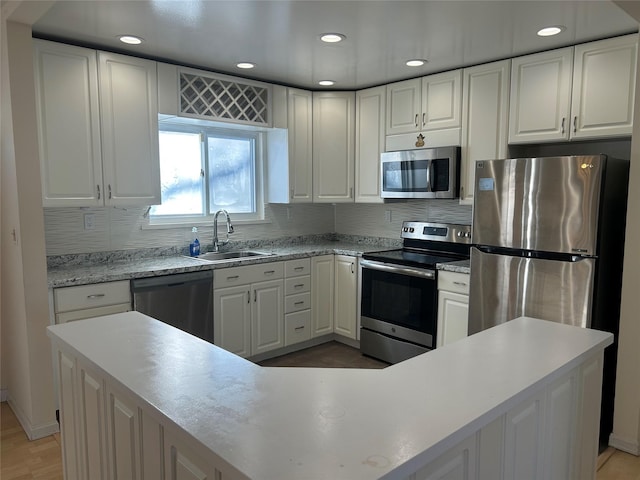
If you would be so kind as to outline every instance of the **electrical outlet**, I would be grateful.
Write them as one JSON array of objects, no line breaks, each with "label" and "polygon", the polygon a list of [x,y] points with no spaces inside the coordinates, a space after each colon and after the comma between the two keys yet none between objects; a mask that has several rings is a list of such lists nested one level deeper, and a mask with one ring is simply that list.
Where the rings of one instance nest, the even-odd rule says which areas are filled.
[{"label": "electrical outlet", "polygon": [[95,226],[95,214],[89,213],[85,214],[84,215],[84,230],[94,230]]},{"label": "electrical outlet", "polygon": [[392,222],[392,211],[390,210],[385,210],[385,222],[390,223]]}]

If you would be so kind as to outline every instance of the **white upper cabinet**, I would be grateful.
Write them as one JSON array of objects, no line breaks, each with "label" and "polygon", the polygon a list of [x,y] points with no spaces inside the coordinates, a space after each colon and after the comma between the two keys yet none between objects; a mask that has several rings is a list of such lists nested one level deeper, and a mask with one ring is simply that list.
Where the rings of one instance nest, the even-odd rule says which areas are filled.
[{"label": "white upper cabinet", "polygon": [[157,91],[157,82],[155,62],[128,56],[99,52],[100,103],[101,111],[103,166],[106,202],[110,205],[149,205],[161,203],[159,155]]},{"label": "white upper cabinet", "polygon": [[313,169],[312,165],[313,111],[313,99],[310,91],[278,86],[273,86],[273,105],[274,129],[267,132],[268,180],[268,203],[309,203],[313,201]]},{"label": "white upper cabinet", "polygon": [[36,40],[34,49],[37,111],[43,205],[49,207],[137,205],[144,206],[160,203],[160,177],[158,147],[156,62],[45,41]]},{"label": "white upper cabinet", "polygon": [[565,140],[569,138],[571,79],[573,56],[573,47],[572,47],[512,59],[512,70],[509,143],[521,143]]},{"label": "white upper cabinet", "polygon": [[102,187],[102,168],[97,63],[95,50],[34,39],[34,62],[39,149],[43,202],[43,206],[103,206]]},{"label": "white upper cabinet", "polygon": [[462,70],[458,69],[417,79],[408,80],[387,85],[386,136],[386,151],[428,147],[460,145],[462,75]]},{"label": "white upper cabinet", "polygon": [[354,201],[354,161],[355,151],[354,147],[355,129],[355,92],[313,92],[313,192],[314,202],[323,203],[342,203]]},{"label": "white upper cabinet", "polygon": [[383,203],[380,193],[380,155],[384,150],[385,140],[386,86],[380,86],[356,92],[356,121],[355,158],[355,203]]},{"label": "white upper cabinet", "polygon": [[472,204],[475,184],[475,161],[480,160],[506,158],[507,154],[510,64],[511,60],[505,60],[464,69],[462,113],[461,158],[460,196],[460,204]]},{"label": "white upper cabinet", "polygon": [[510,114],[509,143],[533,143],[631,135],[632,128],[637,54],[637,35],[629,35],[513,59]]},{"label": "white upper cabinet", "polygon": [[571,109],[572,115],[571,138],[590,138],[632,135],[637,53],[637,34],[624,36],[576,46],[574,57],[573,89]]},{"label": "white upper cabinet", "polygon": [[422,96],[422,79],[416,78],[387,85],[387,101],[386,134],[389,135],[418,132],[421,127],[419,121],[422,111],[421,94]]}]

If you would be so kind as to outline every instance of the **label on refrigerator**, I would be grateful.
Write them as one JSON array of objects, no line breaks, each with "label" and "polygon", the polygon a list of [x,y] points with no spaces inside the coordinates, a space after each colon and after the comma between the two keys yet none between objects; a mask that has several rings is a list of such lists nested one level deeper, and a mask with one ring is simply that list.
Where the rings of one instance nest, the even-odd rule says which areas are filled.
[{"label": "label on refrigerator", "polygon": [[493,191],[494,189],[494,179],[492,178],[479,178],[478,183],[478,189],[481,191]]}]

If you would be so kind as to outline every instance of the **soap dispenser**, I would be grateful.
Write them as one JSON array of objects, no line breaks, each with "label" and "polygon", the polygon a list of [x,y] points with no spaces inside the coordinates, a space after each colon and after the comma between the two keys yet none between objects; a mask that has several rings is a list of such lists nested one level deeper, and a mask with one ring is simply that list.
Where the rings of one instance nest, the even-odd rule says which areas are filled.
[{"label": "soap dispenser", "polygon": [[189,252],[190,256],[195,257],[199,255],[200,255],[200,243],[197,237],[197,231],[198,233],[197,227],[193,227],[192,229],[191,240],[189,246]]}]

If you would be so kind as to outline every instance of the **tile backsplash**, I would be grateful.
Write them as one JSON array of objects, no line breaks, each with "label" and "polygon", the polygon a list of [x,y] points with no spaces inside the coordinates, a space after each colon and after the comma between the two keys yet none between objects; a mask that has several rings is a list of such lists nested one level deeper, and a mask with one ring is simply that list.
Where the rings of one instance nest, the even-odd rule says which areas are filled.
[{"label": "tile backsplash", "polygon": [[[306,204],[286,205],[270,204],[265,207],[265,222],[254,224],[236,224],[233,239],[241,242],[262,241],[274,241],[283,237],[304,236],[334,233],[345,235],[399,239],[401,223],[405,220],[419,220],[471,224],[471,206],[460,206],[457,200],[411,200],[381,204]],[[148,222],[144,215],[146,207],[125,208],[47,208],[44,215],[47,255],[63,255],[137,249],[176,247],[186,246],[190,237],[191,226],[180,228],[144,228]],[[199,238],[205,246],[210,245],[213,234],[211,226],[199,227]],[[84,214],[93,215],[93,228],[85,231],[84,224]]]}]

